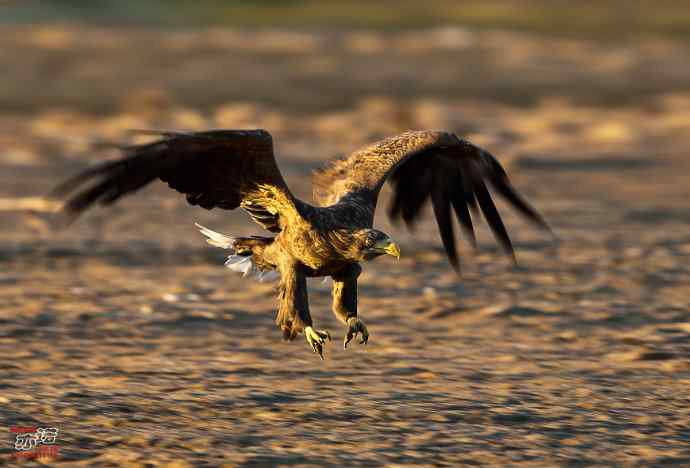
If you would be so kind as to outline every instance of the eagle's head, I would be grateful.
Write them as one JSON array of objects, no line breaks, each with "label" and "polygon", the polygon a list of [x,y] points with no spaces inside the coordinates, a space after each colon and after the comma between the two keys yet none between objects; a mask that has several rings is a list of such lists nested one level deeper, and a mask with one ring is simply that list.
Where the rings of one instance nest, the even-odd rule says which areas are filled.
[{"label": "eagle's head", "polygon": [[374,229],[361,229],[354,232],[353,238],[353,244],[351,247],[356,251],[357,260],[362,260],[369,261],[381,255],[388,254],[394,256],[398,259],[400,258],[400,251],[398,245],[384,232]]}]

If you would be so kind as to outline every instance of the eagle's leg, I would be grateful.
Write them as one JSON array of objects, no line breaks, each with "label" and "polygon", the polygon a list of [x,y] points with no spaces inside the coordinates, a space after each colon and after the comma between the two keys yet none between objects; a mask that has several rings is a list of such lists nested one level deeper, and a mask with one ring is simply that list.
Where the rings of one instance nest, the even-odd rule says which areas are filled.
[{"label": "eagle's leg", "polygon": [[326,339],[330,340],[330,334],[326,331],[314,329],[309,311],[306,275],[302,267],[298,264],[291,264],[287,265],[281,265],[280,304],[276,322],[281,328],[285,339],[292,340],[300,331],[304,331],[305,337],[311,348],[323,358],[323,348]]},{"label": "eagle's leg", "polygon": [[359,264],[354,263],[347,266],[332,276],[333,282],[332,297],[333,295],[333,311],[337,318],[348,327],[348,329],[343,343],[345,348],[354,337],[359,333],[362,335],[361,344],[366,344],[369,338],[369,334],[366,326],[357,316],[357,280],[362,270]]}]

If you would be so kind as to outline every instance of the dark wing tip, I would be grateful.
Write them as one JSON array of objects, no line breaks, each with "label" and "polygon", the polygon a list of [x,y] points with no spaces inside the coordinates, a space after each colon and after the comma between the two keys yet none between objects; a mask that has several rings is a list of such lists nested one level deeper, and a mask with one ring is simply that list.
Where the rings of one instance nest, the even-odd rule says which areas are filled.
[{"label": "dark wing tip", "polygon": [[553,232],[541,215],[520,195],[510,182],[504,169],[495,157],[488,152],[479,148],[473,146],[478,153],[480,162],[483,169],[482,171],[494,190],[508,202],[533,224],[539,228],[548,232],[553,236]]},{"label": "dark wing tip", "polygon": [[[486,151],[474,147],[478,154],[481,167],[482,179],[486,179],[494,190],[524,217],[538,228],[549,233],[553,240],[559,239],[543,218],[517,191],[511,184],[505,171],[496,158]],[[475,185],[475,193],[481,209],[492,231],[504,249],[511,257],[514,265],[518,264],[512,244],[483,180]]]},{"label": "dark wing tip", "polygon": [[450,210],[451,206],[449,198],[444,188],[439,184],[434,187],[431,192],[431,196],[432,204],[442,242],[448,258],[449,262],[456,272],[460,272],[460,265],[456,247],[454,232]]},{"label": "dark wing tip", "polygon": [[463,195],[463,191],[454,190],[451,194],[451,203],[455,212],[457,219],[464,234],[474,250],[477,250],[477,242],[472,220],[468,207],[468,202]]},{"label": "dark wing tip", "polygon": [[89,180],[105,173],[120,162],[118,161],[106,161],[108,162],[101,163],[80,172],[68,178],[52,189],[46,196],[47,199],[59,200],[63,199],[78,188],[84,183]]},{"label": "dark wing tip", "polygon": [[553,240],[557,241],[558,237],[539,212],[528,203],[514,188],[505,175],[501,177],[494,177],[490,178],[491,185],[501,197],[505,199],[514,208],[536,227],[548,233]]},{"label": "dark wing tip", "polygon": [[[63,219],[60,224],[67,226],[71,224],[85,211],[94,204],[108,205],[113,203],[125,193],[142,185],[137,178],[134,185],[126,173],[127,159],[106,162],[81,172],[61,183],[49,193],[48,198],[62,202],[62,206],[58,211],[58,216]],[[149,182],[145,178],[144,183]]]},{"label": "dark wing tip", "polygon": [[82,185],[95,174],[83,172],[63,182],[52,190],[45,198],[61,203],[61,206],[52,213],[51,220],[51,226],[55,229],[63,229],[73,224],[76,220],[88,206],[89,203],[84,204],[84,191],[78,191]]}]

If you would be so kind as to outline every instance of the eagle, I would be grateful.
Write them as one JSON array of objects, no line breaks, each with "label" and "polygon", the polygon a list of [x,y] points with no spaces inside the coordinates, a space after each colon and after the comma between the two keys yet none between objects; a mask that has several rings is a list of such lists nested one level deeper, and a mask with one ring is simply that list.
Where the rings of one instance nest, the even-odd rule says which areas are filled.
[{"label": "eagle", "polygon": [[307,277],[332,277],[332,311],[345,328],[344,348],[359,334],[361,345],[369,340],[368,328],[358,316],[357,283],[363,263],[384,255],[400,258],[400,248],[389,235],[373,227],[375,211],[382,186],[389,181],[394,189],[388,215],[394,220],[402,219],[410,229],[422,213],[425,203],[430,200],[448,261],[457,272],[460,268],[452,218],[453,212],[470,243],[476,246],[473,224],[481,213],[504,251],[515,259],[511,241],[490,194],[489,187],[537,227],[551,232],[543,218],[512,186],[503,167],[489,152],[448,131],[410,131],[379,141],[331,163],[313,174],[313,204],[299,199],[289,189],[275,161],[272,135],[264,130],[213,130],[197,132],[148,132],[155,134],[155,142],[122,147],[122,158],[97,164],[64,181],[51,194],[60,201],[60,212],[69,223],[94,204],[109,205],[158,179],[184,195],[188,203],[207,209],[220,208],[226,210],[242,209],[271,235],[240,237],[228,236],[196,224],[210,245],[229,250],[226,266],[245,275],[254,274],[262,280],[279,278],[279,301],[276,322],[287,341],[303,332],[309,347],[323,359],[324,346],[331,337],[329,332],[315,327],[309,310]]}]

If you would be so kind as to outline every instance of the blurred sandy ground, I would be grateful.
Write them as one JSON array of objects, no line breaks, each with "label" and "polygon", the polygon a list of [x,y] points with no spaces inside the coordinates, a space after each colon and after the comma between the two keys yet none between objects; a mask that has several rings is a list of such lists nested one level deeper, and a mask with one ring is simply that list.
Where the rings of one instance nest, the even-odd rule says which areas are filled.
[{"label": "blurred sandy ground", "polygon": [[[672,33],[601,38],[449,25],[381,29],[269,28],[49,25],[1,25],[0,46],[0,288],[1,416],[3,426],[53,422],[61,428],[62,460],[85,464],[263,464],[530,464],[690,462],[688,405],[690,208],[687,148],[690,140],[690,44]],[[507,166],[516,184],[545,215],[563,241],[553,245],[504,209],[506,220],[517,244],[520,267],[512,268],[482,227],[478,253],[463,245],[463,276],[460,281],[446,264],[431,215],[412,234],[388,224],[382,209],[377,223],[403,243],[403,260],[369,263],[361,280],[361,314],[373,334],[369,345],[342,351],[334,342],[321,364],[302,341],[283,343],[273,321],[275,299],[272,287],[241,280],[222,269],[223,252],[208,248],[193,228],[194,220],[233,235],[259,232],[242,213],[209,212],[185,206],[184,200],[159,184],[107,211],[92,212],[67,231],[51,231],[45,214],[17,210],[17,203],[32,203],[62,177],[93,162],[118,155],[112,144],[134,142],[128,128],[200,129],[262,127],[273,132],[281,168],[297,194],[309,199],[309,172],[327,160],[376,139],[411,128],[446,128],[490,149]],[[343,332],[330,313],[330,286],[313,282],[310,297],[316,323],[338,336]]]}]

